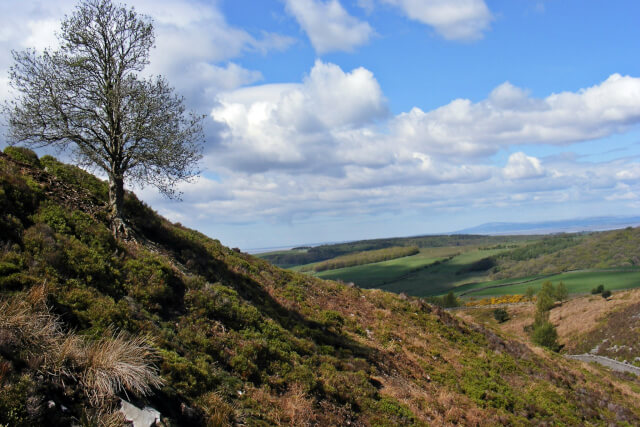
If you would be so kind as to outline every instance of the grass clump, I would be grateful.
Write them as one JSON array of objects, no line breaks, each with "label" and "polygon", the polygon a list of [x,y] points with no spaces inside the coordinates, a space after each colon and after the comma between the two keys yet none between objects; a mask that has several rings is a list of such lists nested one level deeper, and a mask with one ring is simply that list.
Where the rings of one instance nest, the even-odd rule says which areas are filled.
[{"label": "grass clump", "polygon": [[95,406],[123,391],[128,391],[139,396],[149,395],[153,389],[159,387],[164,383],[157,374],[157,370],[151,362],[157,357],[146,336],[130,337],[120,332],[110,337],[103,338],[97,341],[89,343],[81,347],[83,371],[80,377],[81,383]]},{"label": "grass clump", "polygon": [[[18,391],[23,383],[35,374],[44,375],[49,384],[71,387],[83,394],[93,414],[110,412],[115,397],[121,392],[130,392],[137,396],[144,396],[163,384],[154,365],[155,352],[145,337],[129,337],[121,332],[95,341],[64,330],[59,318],[51,312],[45,303],[46,293],[43,285],[31,289],[28,293],[4,299],[0,304],[0,356],[18,366],[24,366],[21,379],[16,382],[9,381],[8,387]],[[8,410],[8,414],[19,412],[19,406]]]}]

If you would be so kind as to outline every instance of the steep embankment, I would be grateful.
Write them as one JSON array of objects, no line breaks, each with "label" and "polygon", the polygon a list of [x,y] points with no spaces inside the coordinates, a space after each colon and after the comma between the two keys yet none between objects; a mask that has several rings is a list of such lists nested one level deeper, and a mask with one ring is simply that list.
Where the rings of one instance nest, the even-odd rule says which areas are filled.
[{"label": "steep embankment", "polygon": [[[0,423],[15,425],[88,423],[108,419],[124,387],[131,399],[145,389],[126,382],[126,360],[145,361],[147,372],[134,377],[152,386],[155,382],[149,357],[153,352],[162,384],[151,388],[152,394],[139,398],[179,425],[426,425],[457,424],[476,425],[561,423],[568,424],[640,423],[639,395],[621,380],[595,375],[554,354],[511,341],[481,327],[459,321],[419,299],[403,297],[380,291],[368,291],[283,270],[246,254],[232,250],[199,233],[165,220],[128,193],[125,207],[136,241],[116,242],[109,233],[105,215],[106,184],[79,169],[13,149],[11,154],[22,162],[0,156],[0,291],[12,320],[0,324]],[[96,398],[101,375],[115,367],[124,380]],[[148,338],[137,342],[142,350],[137,353],[114,330]],[[62,350],[54,363],[42,354],[43,348]],[[33,342],[39,331],[48,333],[47,347]]]}]

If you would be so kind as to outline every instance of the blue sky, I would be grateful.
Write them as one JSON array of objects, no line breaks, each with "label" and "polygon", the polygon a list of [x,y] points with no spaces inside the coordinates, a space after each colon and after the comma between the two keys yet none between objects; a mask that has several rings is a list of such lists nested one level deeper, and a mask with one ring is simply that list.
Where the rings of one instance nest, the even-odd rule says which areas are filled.
[{"label": "blue sky", "polygon": [[[233,0],[205,1],[132,0],[128,4],[153,18],[158,41],[145,74],[164,74],[192,109],[208,115],[202,177],[195,182],[181,185],[183,201],[167,201],[150,187],[135,191],[160,213],[233,246],[252,248],[453,231],[487,222],[549,220],[602,215],[635,215],[640,207],[640,25],[640,3],[635,1],[555,0]],[[73,11],[74,1],[28,1],[0,4],[0,97],[11,98],[6,79],[11,49],[55,47],[54,33],[63,15]]]}]

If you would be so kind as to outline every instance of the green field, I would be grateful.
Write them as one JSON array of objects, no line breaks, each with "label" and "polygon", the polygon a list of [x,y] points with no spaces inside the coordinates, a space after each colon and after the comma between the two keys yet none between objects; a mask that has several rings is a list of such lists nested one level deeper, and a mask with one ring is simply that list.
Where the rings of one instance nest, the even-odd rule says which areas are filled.
[{"label": "green field", "polygon": [[457,285],[474,280],[486,280],[486,273],[466,271],[476,262],[501,252],[503,250],[484,250],[473,247],[456,247],[422,249],[419,254],[382,262],[326,271],[314,274],[318,277],[331,280],[341,280],[347,282],[353,282],[363,287],[371,288],[375,287],[394,292],[406,292],[412,295],[423,296],[437,295],[448,291]]},{"label": "green field", "polygon": [[[530,287],[537,289],[546,279],[556,283],[563,281],[571,294],[584,293],[601,284],[610,290],[638,287],[640,283],[640,228],[628,228],[603,232],[549,235],[545,236],[502,236],[498,239],[490,236],[429,236],[414,238],[389,239],[355,242],[267,254],[266,258],[279,259],[282,263],[298,260],[297,264],[287,266],[294,270],[303,271],[321,278],[354,283],[362,288],[378,288],[392,292],[424,297],[443,295],[452,290],[463,298],[523,294]],[[338,260],[342,257],[365,260],[381,247],[390,248],[392,244],[401,246],[411,244],[421,248],[418,254],[391,260],[317,272],[310,272],[326,259]],[[491,287],[500,284],[509,286]]]},{"label": "green field", "polygon": [[563,273],[544,277],[515,280],[519,282],[527,280],[527,283],[517,283],[510,286],[487,288],[489,286],[508,283],[515,281],[507,279],[498,281],[459,286],[453,291],[458,294],[475,289],[479,290],[465,295],[469,297],[481,297],[517,294],[524,294],[529,286],[538,292],[543,282],[548,280],[555,284],[563,282],[571,294],[588,293],[594,288],[601,284],[607,289],[612,290],[626,289],[640,286],[640,269],[623,268],[625,269],[597,270],[585,270]]}]

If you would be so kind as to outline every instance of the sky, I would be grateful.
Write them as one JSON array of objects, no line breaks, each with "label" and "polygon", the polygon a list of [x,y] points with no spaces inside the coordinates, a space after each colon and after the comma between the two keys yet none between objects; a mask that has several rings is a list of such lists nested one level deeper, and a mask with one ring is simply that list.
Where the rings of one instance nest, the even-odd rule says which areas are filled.
[{"label": "sky", "polygon": [[[132,0],[125,3],[153,20],[157,40],[144,76],[163,74],[192,111],[206,115],[202,173],[194,182],[178,184],[182,200],[167,200],[151,187],[140,188],[128,183],[143,200],[162,215],[242,250],[314,243],[451,232],[489,222],[526,222],[602,216],[638,215],[640,205],[640,1],[627,0]],[[74,11],[75,1],[1,0],[0,5],[0,99],[15,97],[8,84],[8,70],[12,63],[11,50],[55,48],[61,18]]]}]

